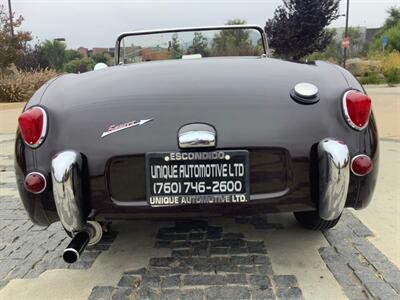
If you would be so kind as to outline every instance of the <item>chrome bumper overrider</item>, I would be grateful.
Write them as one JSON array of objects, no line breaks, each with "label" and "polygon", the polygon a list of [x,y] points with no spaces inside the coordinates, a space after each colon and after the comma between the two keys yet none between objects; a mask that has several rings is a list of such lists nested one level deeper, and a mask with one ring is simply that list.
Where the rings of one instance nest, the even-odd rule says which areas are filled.
[{"label": "chrome bumper overrider", "polygon": [[350,176],[350,157],[347,145],[340,141],[331,138],[326,138],[318,144],[319,181],[319,201],[318,205],[319,215],[322,219],[330,221],[335,219],[340,216],[345,206],[348,191]]},{"label": "chrome bumper overrider", "polygon": [[81,154],[75,151],[69,150],[58,153],[52,160],[51,169],[53,191],[56,207],[60,220],[65,229],[72,234],[86,230],[86,221],[83,208],[82,181],[81,175],[82,173],[82,159]]}]

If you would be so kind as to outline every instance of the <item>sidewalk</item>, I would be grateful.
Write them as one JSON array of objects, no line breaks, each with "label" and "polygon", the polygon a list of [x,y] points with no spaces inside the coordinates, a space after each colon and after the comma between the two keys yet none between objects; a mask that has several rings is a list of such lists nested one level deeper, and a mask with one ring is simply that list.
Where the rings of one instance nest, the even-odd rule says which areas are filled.
[{"label": "sidewalk", "polygon": [[22,111],[25,105],[25,103],[0,103],[0,133],[15,133],[15,132],[17,128],[17,119],[20,114]]}]

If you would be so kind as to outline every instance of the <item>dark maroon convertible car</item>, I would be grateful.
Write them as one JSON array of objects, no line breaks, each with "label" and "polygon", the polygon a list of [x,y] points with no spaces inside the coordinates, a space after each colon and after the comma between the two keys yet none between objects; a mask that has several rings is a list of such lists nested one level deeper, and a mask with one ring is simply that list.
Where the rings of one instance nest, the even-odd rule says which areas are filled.
[{"label": "dark maroon convertible car", "polygon": [[336,225],[345,207],[360,209],[369,205],[378,173],[378,136],[369,98],[357,80],[346,70],[327,62],[297,63],[269,58],[270,52],[262,28],[249,25],[225,26],[126,32],[118,37],[115,50],[115,66],[80,74],[63,75],[49,81],[37,91],[27,104],[20,118],[15,147],[15,166],[19,192],[27,212],[34,223],[45,226],[60,220],[67,233],[73,238],[63,255],[66,262],[75,262],[87,244],[96,244],[101,237],[104,224],[116,219],[184,217],[257,214],[275,212],[293,212],[300,224],[309,229],[327,229]]}]

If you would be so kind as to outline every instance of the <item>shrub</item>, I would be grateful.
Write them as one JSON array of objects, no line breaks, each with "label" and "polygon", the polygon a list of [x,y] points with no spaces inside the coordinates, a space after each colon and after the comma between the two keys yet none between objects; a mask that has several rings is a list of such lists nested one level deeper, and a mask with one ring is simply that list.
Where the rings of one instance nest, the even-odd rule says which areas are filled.
[{"label": "shrub", "polygon": [[389,68],[384,74],[385,77],[388,84],[388,85],[392,85],[400,83],[400,68]]},{"label": "shrub", "polygon": [[383,84],[385,81],[383,75],[379,73],[373,72],[367,72],[360,78],[360,82],[363,84]]},{"label": "shrub", "polygon": [[384,57],[383,60],[382,66],[383,70],[383,72],[387,72],[388,70],[393,68],[400,69],[400,52],[396,51],[394,51]]},{"label": "shrub", "polygon": [[359,58],[353,58],[355,59],[350,59],[347,61],[346,68],[355,76],[365,76],[366,74],[373,73],[382,73],[381,62],[376,60],[363,60]]},{"label": "shrub", "polygon": [[99,63],[103,63],[107,64],[109,63],[108,60],[109,60],[106,55],[101,53],[98,53],[96,54],[92,56],[91,55],[91,59],[95,62],[95,64]]},{"label": "shrub", "polygon": [[83,73],[88,71],[93,70],[95,63],[91,58],[84,58],[82,59],[76,59],[69,62],[64,65],[64,71],[68,73]]},{"label": "shrub", "polygon": [[15,71],[9,74],[0,74],[0,102],[18,102],[27,101],[34,93],[37,89],[50,79],[57,76],[57,72],[53,70],[45,69],[44,70],[26,71]]},{"label": "shrub", "polygon": [[372,60],[383,61],[386,55],[381,51],[383,50],[373,50],[368,53],[367,58],[368,60]]},{"label": "shrub", "polygon": [[393,51],[393,52],[386,56],[383,60],[382,66],[385,77],[388,84],[391,85],[395,84],[400,83],[400,52],[396,51]]}]

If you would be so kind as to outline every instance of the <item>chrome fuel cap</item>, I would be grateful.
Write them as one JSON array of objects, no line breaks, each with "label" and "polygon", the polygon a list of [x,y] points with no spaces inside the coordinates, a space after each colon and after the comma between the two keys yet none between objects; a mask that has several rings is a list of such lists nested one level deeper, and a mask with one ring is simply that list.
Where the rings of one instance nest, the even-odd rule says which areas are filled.
[{"label": "chrome fuel cap", "polygon": [[304,83],[299,83],[295,85],[295,86],[291,92],[291,96],[297,101],[306,104],[312,104],[318,102],[319,100],[318,88],[314,85],[310,83],[308,83],[302,82]]},{"label": "chrome fuel cap", "polygon": [[312,98],[316,96],[318,93],[318,89],[315,85],[308,83],[298,83],[294,88],[295,94],[300,97],[308,98]]}]

